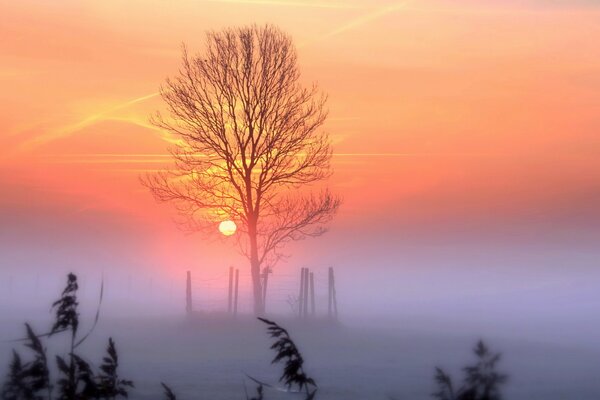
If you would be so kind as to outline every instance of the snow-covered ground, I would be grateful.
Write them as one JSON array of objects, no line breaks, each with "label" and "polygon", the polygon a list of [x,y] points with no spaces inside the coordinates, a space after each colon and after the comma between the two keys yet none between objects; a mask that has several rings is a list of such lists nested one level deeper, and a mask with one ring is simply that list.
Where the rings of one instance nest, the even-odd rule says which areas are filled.
[{"label": "snow-covered ground", "polygon": [[[162,399],[161,382],[167,382],[181,399],[245,399],[244,384],[251,395],[255,386],[245,374],[276,384],[281,368],[270,363],[274,353],[269,348],[271,341],[266,334],[264,325],[250,317],[242,317],[236,322],[216,319],[188,321],[181,317],[115,319],[106,315],[80,351],[91,361],[99,360],[109,335],[115,339],[120,355],[122,376],[135,380],[136,388],[130,392],[133,399]],[[442,329],[435,322],[409,318],[394,324],[356,319],[336,327],[319,324],[306,324],[280,316],[280,323],[288,328],[304,355],[306,370],[319,384],[318,398],[335,400],[370,399],[427,399],[434,390],[433,375],[435,365],[443,366],[459,379],[461,367],[473,360],[472,348],[479,336],[477,331],[469,334],[458,329]],[[499,368],[511,376],[504,392],[507,400],[551,400],[556,399],[591,400],[600,398],[600,347],[579,342],[532,340],[513,335],[484,333],[483,337],[492,349],[504,353]],[[2,323],[0,350],[1,360],[0,373],[5,374],[10,349],[17,344],[5,340],[15,337],[22,328],[14,324],[16,316]],[[301,396],[267,390],[267,399],[297,398]],[[67,342],[57,338],[50,347],[51,351],[64,350]],[[41,331],[45,323],[35,321]]]}]

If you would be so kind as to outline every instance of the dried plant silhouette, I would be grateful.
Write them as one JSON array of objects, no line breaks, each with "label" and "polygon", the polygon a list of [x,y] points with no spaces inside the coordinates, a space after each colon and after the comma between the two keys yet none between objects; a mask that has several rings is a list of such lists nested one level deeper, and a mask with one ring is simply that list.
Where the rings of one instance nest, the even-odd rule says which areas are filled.
[{"label": "dried plant silhouette", "polygon": [[[60,298],[51,305],[55,313],[55,318],[49,333],[37,335],[29,324],[25,324],[27,336],[22,340],[24,344],[33,354],[32,360],[24,362],[19,353],[14,350],[6,379],[2,387],[1,396],[2,400],[69,400],[102,399],[113,400],[119,397],[129,397],[128,389],[134,387],[134,382],[121,378],[118,373],[119,359],[115,342],[109,337],[106,353],[97,372],[81,355],[76,353],[77,347],[90,335],[91,331],[78,340],[79,318],[77,294],[78,284],[76,275],[68,273],[66,286]],[[315,399],[316,385],[313,379],[307,376],[303,369],[303,358],[286,330],[274,322],[259,318],[263,322],[267,324],[270,336],[277,339],[271,347],[278,352],[272,363],[285,361],[284,370],[280,380],[289,388],[297,386],[299,391],[306,391],[306,400]],[[49,363],[46,350],[41,340],[44,336],[48,338],[61,333],[68,333],[70,346],[67,358],[57,354],[55,358],[58,375],[55,383],[51,383]],[[177,400],[172,388],[161,382],[166,400]],[[262,400],[264,396],[263,384],[255,380],[258,384],[256,395],[252,400]],[[99,314],[98,310],[92,329],[97,325]],[[100,297],[102,301],[103,284]],[[58,389],[55,396],[54,388]]]},{"label": "dried plant silhouette", "polygon": [[16,400],[21,399],[30,400],[34,400],[46,398],[51,399],[51,389],[47,357],[46,352],[40,340],[35,334],[29,324],[25,324],[27,337],[25,345],[33,354],[33,360],[23,363],[20,355],[14,349],[7,379],[2,390],[2,399],[9,400]]},{"label": "dried plant silhouette", "polygon": [[[74,274],[68,274],[66,286],[60,298],[52,304],[56,317],[48,333],[37,335],[29,324],[25,324],[26,337],[21,340],[33,356],[26,362],[17,351],[13,350],[12,357],[0,395],[3,400],[75,400],[98,399],[112,400],[129,396],[129,389],[135,386],[131,380],[124,379],[118,374],[119,364],[118,352],[114,340],[109,337],[105,355],[99,368],[95,368],[76,351],[78,346],[89,336],[90,332],[78,339],[79,318],[77,294],[78,287],[77,278]],[[439,400],[502,400],[500,388],[507,380],[507,376],[496,371],[496,366],[502,356],[498,353],[492,353],[483,342],[479,341],[474,349],[477,360],[474,364],[463,368],[465,375],[460,387],[456,388],[450,376],[440,368],[436,368],[435,380],[438,390],[431,396]],[[287,330],[271,320],[257,318],[266,325],[269,336],[275,340],[270,348],[277,352],[271,363],[283,363],[283,373],[279,379],[286,387],[287,391],[295,389],[294,393],[303,393],[305,400],[314,400],[317,392],[316,382],[304,371],[304,358]],[[70,345],[67,357],[56,354],[55,358],[58,376],[54,383],[51,378],[48,355],[41,338],[50,338],[61,333],[68,333]],[[257,385],[255,396],[250,398],[246,392],[246,400],[264,400],[264,387],[274,387],[249,376]],[[165,400],[176,400],[177,398],[172,389],[164,383],[161,383]],[[93,327],[97,324],[99,312],[97,312]]]},{"label": "dried plant silhouette", "polygon": [[253,397],[249,399],[251,400],[263,400],[264,396],[264,389],[262,384],[260,384],[257,386],[256,393],[257,391],[256,397]]},{"label": "dried plant silhouette", "polygon": [[61,332],[70,331],[70,351],[68,355],[68,365],[62,357],[58,356],[56,358],[59,371],[64,375],[57,383],[61,399],[72,399],[76,398],[77,386],[81,379],[85,384],[85,389],[89,390],[86,379],[87,377],[87,366],[75,355],[75,346],[79,324],[79,315],[77,311],[78,304],[76,295],[78,288],[77,277],[73,274],[68,274],[67,284],[60,299],[54,302],[53,306],[56,310],[55,321],[50,332],[49,337]]},{"label": "dried plant silhouette", "polygon": [[182,65],[178,75],[166,81],[160,91],[169,115],[158,113],[151,119],[154,125],[167,132],[176,140],[171,152],[175,165],[171,170],[145,176],[141,179],[157,200],[174,202],[181,217],[181,225],[186,229],[216,234],[216,223],[229,219],[237,222],[239,234],[235,235],[241,252],[249,259],[253,284],[254,310],[257,316],[264,312],[260,273],[262,265],[273,265],[282,255],[281,249],[288,242],[321,235],[340,205],[340,200],[325,189],[318,194],[306,193],[306,187],[329,176],[332,151],[328,135],[320,129],[326,118],[326,96],[320,93],[316,85],[305,87],[301,84],[296,51],[291,38],[274,26],[252,26],[207,33],[204,53],[190,57],[184,45]]},{"label": "dried plant silhouette", "polygon": [[[247,388],[245,382],[244,384],[244,389],[246,400],[264,400],[264,387],[262,383],[258,383],[257,387],[256,388],[256,396],[251,398],[248,394]],[[251,378],[249,378],[253,380],[255,379]]]},{"label": "dried plant silhouette", "polygon": [[176,400],[177,398],[176,396],[170,387],[164,383],[161,382],[161,386],[163,387],[164,392],[164,396],[166,400]]},{"label": "dried plant silhouette", "polygon": [[[3,386],[1,394],[3,400],[47,400],[115,399],[119,397],[128,397],[127,388],[133,387],[133,382],[120,378],[118,374],[118,356],[114,341],[110,338],[99,372],[95,372],[91,365],[80,355],[76,353],[76,349],[89,335],[97,323],[99,315],[98,311],[91,330],[82,338],[78,338],[79,318],[77,294],[78,286],[76,274],[68,274],[66,286],[60,298],[53,303],[55,319],[49,332],[37,336],[29,324],[25,324],[26,330],[25,346],[33,353],[33,360],[23,363],[21,356],[14,350],[6,381]],[[69,333],[69,352],[66,357],[57,354],[55,358],[58,375],[55,383],[51,383],[49,361],[41,338],[45,337],[50,338],[64,332]],[[58,389],[55,396],[54,388]],[[100,304],[102,299],[102,288]]]},{"label": "dried plant silhouette", "polygon": [[303,368],[304,360],[296,345],[289,335],[288,331],[274,322],[263,318],[257,318],[268,326],[267,331],[271,337],[277,339],[270,348],[278,352],[272,361],[272,363],[284,362],[284,366],[283,373],[279,380],[285,384],[289,389],[297,385],[298,391],[306,391],[306,399],[313,399],[316,393],[317,386],[313,378],[309,377],[305,372]]},{"label": "dried plant silhouette", "polygon": [[101,372],[98,376],[98,393],[105,398],[113,399],[119,396],[127,397],[127,388],[130,388],[134,386],[133,381],[122,379],[118,376],[117,372],[119,364],[118,361],[118,354],[113,339],[109,338],[106,354],[100,367]]},{"label": "dried plant silhouette", "polygon": [[477,362],[473,365],[463,368],[465,375],[462,385],[459,388],[455,389],[450,376],[440,368],[436,368],[435,379],[438,389],[432,396],[439,400],[501,400],[500,386],[507,381],[507,375],[500,373],[496,371],[496,365],[499,361],[501,357],[500,353],[493,354],[483,342],[479,341],[475,347],[474,352],[477,358]]}]

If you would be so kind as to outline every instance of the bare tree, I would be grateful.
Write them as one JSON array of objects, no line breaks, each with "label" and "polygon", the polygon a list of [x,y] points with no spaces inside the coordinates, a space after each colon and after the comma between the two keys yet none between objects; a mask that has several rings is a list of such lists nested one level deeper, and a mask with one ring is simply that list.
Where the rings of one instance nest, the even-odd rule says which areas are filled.
[{"label": "bare tree", "polygon": [[231,218],[238,226],[237,241],[242,252],[250,261],[254,300],[254,310],[257,315],[264,311],[260,274],[262,264],[274,262],[282,256],[281,249],[288,242],[321,235],[340,205],[340,200],[325,189],[314,195],[305,190],[308,185],[327,178],[331,174],[330,161],[332,153],[328,135],[319,129],[325,121],[327,113],[324,109],[326,98],[315,85],[306,87],[301,84],[296,51],[290,37],[275,26],[252,26],[207,33],[205,53],[190,57],[184,45],[181,69],[174,78],[167,79],[160,92],[168,111],[167,115],[156,113],[151,122],[178,139],[171,152],[176,165],[170,170],[146,176],[142,181],[159,201],[174,201],[187,229],[216,232],[216,223]]}]

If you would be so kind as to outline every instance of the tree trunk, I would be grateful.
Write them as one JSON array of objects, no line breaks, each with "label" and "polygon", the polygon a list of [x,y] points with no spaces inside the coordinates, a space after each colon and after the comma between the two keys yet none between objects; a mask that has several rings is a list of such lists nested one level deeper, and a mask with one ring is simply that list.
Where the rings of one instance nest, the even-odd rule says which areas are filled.
[{"label": "tree trunk", "polygon": [[258,246],[257,241],[256,222],[251,220],[248,225],[248,231],[250,242],[250,258],[251,274],[253,287],[254,309],[254,313],[256,316],[260,316],[264,314],[264,307],[262,285],[260,273],[260,263],[258,257]]},{"label": "tree trunk", "polygon": [[263,295],[262,284],[260,274],[260,265],[257,258],[256,260],[251,260],[251,271],[253,287],[254,307],[254,314],[257,316],[262,316],[264,313],[264,308]]}]

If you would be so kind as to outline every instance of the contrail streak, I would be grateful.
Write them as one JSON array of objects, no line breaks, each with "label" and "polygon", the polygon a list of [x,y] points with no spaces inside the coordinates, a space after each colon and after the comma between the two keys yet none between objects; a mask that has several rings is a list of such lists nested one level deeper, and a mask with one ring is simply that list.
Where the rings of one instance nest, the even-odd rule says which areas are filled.
[{"label": "contrail streak", "polygon": [[150,99],[159,95],[160,93],[156,92],[133,99],[117,105],[111,108],[87,117],[75,123],[58,130],[37,137],[22,144],[24,148],[32,147],[66,136],[74,132],[89,126],[98,121],[103,120],[113,112],[123,109]]},{"label": "contrail streak", "polygon": [[300,47],[304,47],[314,43],[340,34],[359,27],[378,19],[387,15],[403,9],[411,2],[406,0],[405,2],[389,4],[375,9],[368,13],[354,19],[330,31],[319,37],[308,42],[303,43]]},{"label": "contrail streak", "polygon": [[361,8],[359,5],[344,3],[322,2],[300,1],[271,0],[203,0],[207,2],[231,4],[264,5],[269,5],[291,7],[323,8],[336,9],[352,9]]},{"label": "contrail streak", "polygon": [[[63,137],[103,119],[113,112],[147,100],[157,96],[160,93],[152,93],[128,101],[120,104],[112,108],[90,116],[76,123],[45,135],[42,135],[23,144],[24,147],[36,146],[55,139]],[[341,34],[369,23],[387,15],[403,9],[410,1],[390,4],[375,9],[340,26],[326,33],[318,38],[300,45],[297,47],[303,47],[334,36]],[[357,8],[357,6],[339,3],[325,2],[292,1],[274,0],[204,0],[210,2],[241,4],[274,5],[307,7],[330,8]]]},{"label": "contrail streak", "polygon": [[351,21],[329,32],[321,37],[322,39],[338,35],[344,32],[348,31],[366,24],[380,18],[384,16],[402,9],[410,2],[404,2],[402,3],[397,3],[378,8],[373,11]]}]

